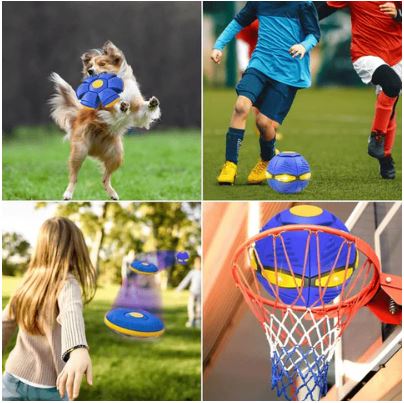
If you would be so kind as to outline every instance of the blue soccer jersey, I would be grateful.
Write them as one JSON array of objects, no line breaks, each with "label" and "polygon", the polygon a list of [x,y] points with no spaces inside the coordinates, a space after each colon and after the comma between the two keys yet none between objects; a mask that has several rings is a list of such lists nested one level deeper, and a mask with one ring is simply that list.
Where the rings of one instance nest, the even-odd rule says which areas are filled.
[{"label": "blue soccer jersey", "polygon": [[[320,40],[320,31],[316,9],[311,1],[252,1],[247,3],[229,24],[216,41],[214,48],[221,50],[231,41],[240,30],[249,25],[258,18],[259,22],[258,41],[248,66],[250,68],[255,68],[267,76],[282,83],[299,88],[305,88],[311,86],[310,63],[310,51]],[[299,56],[293,58],[289,53],[289,49],[296,44],[302,44],[307,51],[302,60]]]}]

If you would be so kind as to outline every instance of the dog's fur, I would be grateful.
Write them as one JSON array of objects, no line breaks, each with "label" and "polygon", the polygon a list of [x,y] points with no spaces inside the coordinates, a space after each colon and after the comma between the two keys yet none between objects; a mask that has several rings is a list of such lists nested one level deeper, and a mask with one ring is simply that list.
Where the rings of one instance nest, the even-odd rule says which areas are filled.
[{"label": "dog's fur", "polygon": [[91,156],[101,161],[104,167],[104,173],[102,181],[105,189],[111,199],[118,200],[118,195],[111,185],[111,174],[119,168],[123,160],[123,148],[122,137],[129,128],[134,127],[149,129],[151,124],[160,117],[159,101],[154,96],[147,101],[143,98],[131,67],[127,64],[124,53],[108,40],[101,49],[92,49],[81,56],[84,77],[105,72],[114,73],[123,80],[124,88],[119,101],[109,108],[93,110],[83,107],[78,100],[75,92],[71,86],[56,73],[52,73],[50,78],[54,85],[55,93],[50,100],[51,116],[58,126],[65,131],[71,145],[70,150],[69,166],[70,176],[68,186],[63,196],[64,200],[70,200],[73,196],[79,170],[86,157]]}]

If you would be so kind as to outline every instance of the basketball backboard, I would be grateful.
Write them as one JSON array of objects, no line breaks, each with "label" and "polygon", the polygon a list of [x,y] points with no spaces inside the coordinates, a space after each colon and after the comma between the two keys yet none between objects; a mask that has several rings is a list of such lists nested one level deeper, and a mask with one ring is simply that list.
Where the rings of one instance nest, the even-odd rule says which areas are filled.
[{"label": "basketball backboard", "polygon": [[[209,310],[204,312],[204,400],[278,400],[270,386],[271,379],[268,347],[261,329],[238,294],[232,294],[231,282],[218,284],[218,291],[213,293],[213,285],[219,277],[229,280],[229,259],[236,246],[256,233],[274,214],[297,203],[270,203],[251,202],[247,203],[210,203],[209,213],[217,209],[218,214],[211,220],[208,213],[204,218],[204,224],[210,225],[211,232],[208,237],[215,236],[215,240],[204,240],[205,271],[204,280],[207,286],[204,290],[204,309],[207,303]],[[383,330],[379,321],[367,308],[363,308],[347,329],[329,372],[330,391],[324,400],[401,400],[401,327],[392,327]],[[362,238],[378,251],[384,272],[401,275],[401,204],[385,202],[372,203],[340,202],[310,203],[330,211],[347,223],[353,234]],[[383,381],[380,385],[380,379],[388,376],[389,382]],[[217,256],[223,256],[224,251],[226,255],[221,261]],[[242,221],[244,225],[235,224]],[[232,209],[234,214],[229,216]]]},{"label": "basketball backboard", "polygon": [[[401,349],[402,331],[401,326],[382,325],[376,317],[367,309],[361,309],[344,333],[339,347],[335,353],[334,361],[335,365],[329,375],[334,376],[335,386],[331,389],[326,399],[331,400],[401,400]],[[356,235],[360,237],[373,247],[380,259],[383,273],[401,276],[402,270],[402,244],[401,223],[402,207],[400,202],[391,203],[387,202],[359,202],[352,211],[346,222],[347,227]]]}]

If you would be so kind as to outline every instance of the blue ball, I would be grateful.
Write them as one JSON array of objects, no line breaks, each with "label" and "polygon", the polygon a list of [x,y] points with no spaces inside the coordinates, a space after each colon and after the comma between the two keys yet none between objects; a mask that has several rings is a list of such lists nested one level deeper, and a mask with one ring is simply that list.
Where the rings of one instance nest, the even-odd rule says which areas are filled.
[{"label": "blue ball", "polygon": [[84,80],[76,90],[76,94],[81,104],[86,107],[92,109],[96,109],[100,107],[104,108],[109,107],[119,100],[120,94],[123,90],[123,80],[114,74],[108,73],[101,73],[101,74],[90,76]]},{"label": "blue ball", "polygon": [[268,164],[267,172],[268,184],[274,190],[279,193],[299,193],[307,187],[311,176],[309,163],[299,153],[293,152],[281,152],[273,157]]},{"label": "blue ball", "polygon": [[185,251],[181,251],[176,254],[176,258],[178,263],[184,265],[188,262],[189,258],[189,253]]},{"label": "blue ball", "polygon": [[[289,305],[293,303],[299,306],[317,306],[321,304],[321,298],[324,303],[329,303],[340,294],[345,282],[345,288],[358,264],[358,254],[354,245],[348,246],[340,236],[319,231],[319,253],[318,253],[316,237],[312,234],[308,248],[308,252],[306,256],[306,247],[308,240],[308,231],[286,231],[282,233],[282,239],[278,236],[273,247],[274,236],[268,236],[255,243],[255,252],[252,257],[252,262],[257,278],[264,288],[273,298],[277,297],[276,289],[280,299],[284,304]],[[310,205],[299,205],[281,212],[267,222],[260,232],[282,226],[297,224],[308,224],[326,226],[346,232],[350,232],[341,220],[331,213],[318,207]],[[299,290],[303,291],[299,298]],[[321,272],[321,280],[318,276]]]},{"label": "blue ball", "polygon": [[138,274],[148,275],[157,273],[159,268],[155,265],[151,263],[145,262],[147,261],[134,260],[131,264],[129,269]]},{"label": "blue ball", "polygon": [[123,335],[141,338],[148,338],[161,336],[164,332],[164,324],[160,318],[142,309],[114,308],[107,313],[104,318],[104,323],[112,330]]}]

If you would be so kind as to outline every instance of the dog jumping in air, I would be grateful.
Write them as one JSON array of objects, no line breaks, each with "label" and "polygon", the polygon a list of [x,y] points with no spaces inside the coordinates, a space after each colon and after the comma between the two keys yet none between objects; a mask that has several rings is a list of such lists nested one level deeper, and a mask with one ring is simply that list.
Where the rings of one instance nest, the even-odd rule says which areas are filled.
[{"label": "dog jumping in air", "polygon": [[88,109],[80,103],[73,88],[55,72],[50,75],[55,91],[49,102],[51,109],[51,117],[60,128],[66,132],[66,137],[70,142],[69,173],[69,183],[63,195],[64,200],[72,199],[80,168],[87,156],[94,157],[102,163],[104,170],[102,181],[104,187],[109,197],[114,200],[118,200],[119,196],[111,184],[111,175],[119,168],[123,161],[123,147],[122,136],[132,127],[149,129],[152,123],[159,119],[161,115],[158,99],[153,96],[148,101],[144,99],[131,67],[127,62],[123,52],[114,45],[111,41],[107,41],[101,49],[92,49],[84,53],[81,57],[83,68],[83,78],[102,73],[114,73],[123,80],[123,89],[118,102],[107,108]]}]

